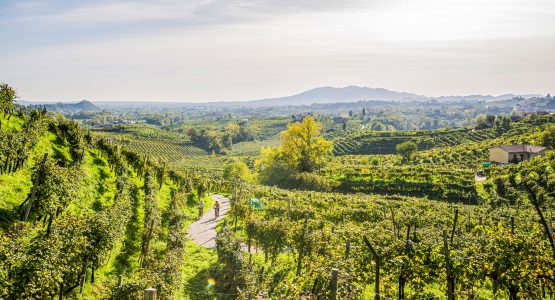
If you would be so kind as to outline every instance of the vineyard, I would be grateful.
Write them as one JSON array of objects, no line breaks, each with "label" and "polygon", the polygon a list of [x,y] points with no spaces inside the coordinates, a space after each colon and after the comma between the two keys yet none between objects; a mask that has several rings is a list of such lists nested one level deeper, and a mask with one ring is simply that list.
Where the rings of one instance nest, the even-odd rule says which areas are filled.
[{"label": "vineyard", "polygon": [[[40,110],[18,108],[10,118],[0,114],[0,162],[0,299],[77,298],[142,299],[146,287],[156,288],[159,299],[539,299],[555,299],[555,246],[553,233],[555,202],[555,152],[549,150],[545,155],[517,165],[488,168],[486,182],[475,183],[474,174],[480,163],[487,158],[487,149],[495,145],[510,143],[541,143],[545,137],[546,128],[555,122],[551,116],[514,123],[507,130],[489,129],[477,130],[457,129],[415,132],[348,133],[348,137],[359,136],[369,146],[381,139],[380,147],[395,147],[400,141],[415,140],[420,149],[410,160],[384,150],[372,155],[339,155],[332,158],[316,173],[332,183],[334,192],[296,191],[245,183],[239,178],[223,179],[223,170],[239,156],[251,163],[261,148],[279,145],[276,135],[268,140],[237,143],[229,155],[214,155],[191,145],[184,135],[147,126],[129,126],[113,132],[89,132],[76,123]],[[208,207],[212,204],[211,192],[231,195],[231,210],[218,228],[215,252],[194,244],[184,235],[188,227],[197,218],[199,201]],[[279,126],[278,120],[267,128]]]},{"label": "vineyard", "polygon": [[[20,110],[8,120],[2,118],[3,125],[0,135],[3,141],[9,135],[23,133],[35,120],[46,124],[43,131],[36,131],[36,142],[29,147],[24,160],[20,161],[0,176],[0,197],[2,201],[0,220],[0,299],[79,298],[140,299],[146,287],[155,287],[161,292],[160,299],[184,298],[188,294],[182,285],[184,281],[198,283],[194,278],[186,278],[182,272],[184,253],[192,247],[185,245],[184,233],[189,224],[196,219],[198,200],[210,205],[211,199],[204,196],[212,189],[221,189],[225,186],[199,174],[176,172],[145,158],[143,153],[138,154],[121,148],[109,138],[94,138],[74,123],[35,111]],[[10,152],[3,148],[1,153],[3,162]]]},{"label": "vineyard", "polygon": [[[222,251],[236,249],[220,257],[223,268],[234,281],[240,298],[252,297],[286,299],[309,299],[327,297],[332,293],[341,299],[444,299],[446,293],[455,299],[553,299],[555,290],[555,253],[529,200],[518,208],[504,205],[499,207],[455,205],[408,197],[347,195],[312,192],[297,192],[246,186],[238,189],[230,220],[222,227],[219,241]],[[252,197],[259,197],[267,207],[263,211],[251,208],[247,200]],[[240,253],[237,248],[238,243],[245,243],[260,253]],[[549,206],[541,209],[545,211],[554,208],[552,198]]]},{"label": "vineyard", "polygon": [[338,182],[337,191],[352,193],[359,192],[377,194],[414,196],[453,202],[460,202],[470,204],[475,204],[482,201],[476,191],[474,183],[474,169],[462,168],[456,164],[445,164],[421,163],[413,165],[403,164],[399,156],[389,155],[375,155],[366,157],[358,156],[340,156],[333,159],[327,171],[328,178]]},{"label": "vineyard", "polygon": [[260,149],[264,147],[276,147],[279,143],[279,136],[275,136],[270,139],[261,141],[241,142],[233,145],[232,152],[231,150],[231,155],[238,156],[258,156],[260,153]]},{"label": "vineyard", "polygon": [[171,169],[176,171],[187,172],[191,171],[196,173],[200,173],[212,176],[215,178],[221,177],[225,163],[229,161],[229,159],[222,157],[207,155],[205,156],[194,156],[184,157],[178,160],[170,162],[168,166]]},{"label": "vineyard", "polygon": [[[174,162],[179,160],[186,156],[201,156],[209,154],[204,150],[199,148],[191,144],[191,142],[183,138],[183,136],[171,138],[169,137],[157,136],[145,137],[146,134],[139,135],[129,134],[117,134],[102,132],[95,132],[94,134],[99,137],[108,138],[112,138],[117,143],[130,150],[144,155],[157,161],[166,162]],[[157,130],[157,132],[165,132],[161,130]],[[165,133],[171,136],[174,134]]]},{"label": "vineyard", "polygon": [[396,152],[396,146],[401,143],[408,141],[412,141],[416,143],[419,150],[426,150],[436,148],[450,147],[475,143],[486,142],[501,137],[505,138],[520,135],[534,129],[541,124],[550,123],[554,123],[555,119],[551,116],[524,120],[519,122],[513,123],[509,129],[498,128],[476,129],[452,129],[412,131],[392,132],[378,132],[372,131],[352,132],[327,134],[327,138],[334,141],[334,155],[363,154],[392,154]]}]

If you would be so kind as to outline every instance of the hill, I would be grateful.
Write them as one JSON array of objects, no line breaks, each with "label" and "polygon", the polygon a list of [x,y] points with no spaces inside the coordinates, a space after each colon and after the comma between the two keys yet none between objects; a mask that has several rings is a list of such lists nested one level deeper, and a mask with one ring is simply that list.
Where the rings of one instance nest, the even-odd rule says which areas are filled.
[{"label": "hill", "polygon": [[[85,100],[76,104],[85,103],[106,109],[113,110],[138,109],[142,108],[155,109],[192,108],[198,109],[207,108],[251,107],[284,106],[306,106],[314,104],[349,103],[364,101],[407,102],[436,100],[441,102],[464,101],[488,101],[486,102],[509,100],[519,97],[525,99],[537,97],[542,97],[542,95],[534,94],[521,95],[509,94],[505,94],[497,96],[487,95],[457,95],[433,97],[429,96],[406,92],[401,92],[380,88],[362,87],[358,86],[336,87],[327,86],[314,88],[297,94],[283,97],[249,100],[229,101],[225,100],[221,101],[199,102],[184,101],[170,102],[162,100],[153,102],[143,101],[97,101],[93,104]],[[69,107],[59,106],[63,103],[49,104],[40,103],[46,105],[48,110],[55,110],[68,109],[72,107],[71,104]],[[19,101],[22,104],[39,104],[37,103]]]},{"label": "hill", "polygon": [[[33,107],[40,107],[45,108],[49,111],[54,112],[58,112],[69,113],[83,111],[101,111],[100,107],[87,100],[83,100],[76,103],[60,103],[62,102],[54,103],[44,103],[40,104],[36,103],[28,103],[28,106]],[[26,102],[22,102],[23,105],[27,104]]]}]

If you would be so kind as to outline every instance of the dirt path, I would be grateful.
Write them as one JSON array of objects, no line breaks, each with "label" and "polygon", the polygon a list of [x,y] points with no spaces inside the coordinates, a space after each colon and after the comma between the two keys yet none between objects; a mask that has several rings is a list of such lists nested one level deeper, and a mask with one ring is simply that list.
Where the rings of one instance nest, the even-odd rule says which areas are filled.
[{"label": "dirt path", "polygon": [[219,217],[215,219],[214,209],[211,207],[205,210],[205,212],[201,219],[196,221],[192,223],[188,230],[188,235],[191,240],[196,243],[207,248],[211,249],[216,247],[215,239],[216,237],[216,225],[218,221],[224,218],[227,212],[230,208],[229,198],[219,195],[213,194],[215,195],[211,195],[212,198],[220,203],[220,212]]}]

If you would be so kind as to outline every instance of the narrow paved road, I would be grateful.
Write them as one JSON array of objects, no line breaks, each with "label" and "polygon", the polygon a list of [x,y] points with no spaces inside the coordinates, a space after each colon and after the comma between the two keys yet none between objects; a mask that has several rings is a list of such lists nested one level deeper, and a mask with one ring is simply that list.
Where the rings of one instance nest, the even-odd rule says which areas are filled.
[{"label": "narrow paved road", "polygon": [[226,214],[230,207],[229,198],[219,195],[214,194],[210,196],[216,201],[220,202],[220,212],[219,216],[216,220],[215,217],[213,206],[208,209],[205,209],[205,212],[201,219],[196,221],[192,223],[188,231],[188,236],[196,243],[207,248],[215,248],[216,246],[215,240],[216,236],[216,225],[218,221],[225,217]]}]

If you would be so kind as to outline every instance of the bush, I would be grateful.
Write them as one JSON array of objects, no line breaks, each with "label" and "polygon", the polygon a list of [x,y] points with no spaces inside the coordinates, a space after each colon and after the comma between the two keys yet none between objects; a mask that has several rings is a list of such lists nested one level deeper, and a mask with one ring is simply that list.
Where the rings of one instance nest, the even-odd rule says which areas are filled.
[{"label": "bush", "polygon": [[303,172],[295,175],[294,177],[293,184],[292,188],[303,190],[324,191],[332,191],[332,182],[316,174],[312,173]]}]

